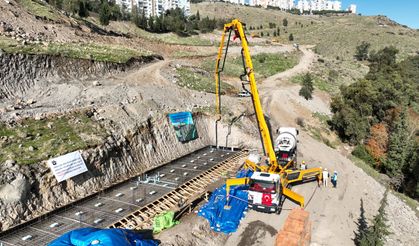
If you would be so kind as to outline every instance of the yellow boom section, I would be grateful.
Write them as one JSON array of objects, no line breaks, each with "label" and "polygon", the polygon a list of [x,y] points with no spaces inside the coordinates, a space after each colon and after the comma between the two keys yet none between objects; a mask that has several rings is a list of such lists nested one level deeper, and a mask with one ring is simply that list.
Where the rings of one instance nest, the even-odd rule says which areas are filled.
[{"label": "yellow boom section", "polygon": [[283,188],[283,195],[296,202],[302,207],[306,206],[305,205],[305,202],[304,197],[294,192],[287,188],[290,183],[309,181],[316,180],[321,180],[322,178],[322,169],[320,168],[310,168],[312,169],[302,170],[286,170],[281,176],[281,185]]},{"label": "yellow boom section", "polygon": [[[234,19],[232,22],[224,25],[224,31],[222,35],[217,57],[215,74],[216,88],[216,113],[220,116],[221,112],[220,93],[220,62],[223,56],[223,51],[225,40],[225,36],[228,31],[230,37],[232,32],[234,32],[235,36],[239,38],[241,42],[242,49],[246,70],[246,74],[249,81],[250,89],[260,132],[264,149],[269,160],[269,172],[277,172],[278,168],[282,173],[283,169],[277,162],[277,159],[273,147],[273,145],[268,126],[265,119],[257,87],[250,53],[243,25],[238,19]],[[228,49],[228,44],[225,48]]]}]

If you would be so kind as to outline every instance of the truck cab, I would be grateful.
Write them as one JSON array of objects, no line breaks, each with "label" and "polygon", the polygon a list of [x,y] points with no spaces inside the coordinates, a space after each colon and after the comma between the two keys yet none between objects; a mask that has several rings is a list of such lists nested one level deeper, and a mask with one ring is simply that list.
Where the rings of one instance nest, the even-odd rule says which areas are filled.
[{"label": "truck cab", "polygon": [[248,199],[248,207],[258,211],[269,213],[275,213],[280,211],[281,191],[280,178],[279,174],[275,174],[263,172],[254,172],[250,178],[249,184]]}]

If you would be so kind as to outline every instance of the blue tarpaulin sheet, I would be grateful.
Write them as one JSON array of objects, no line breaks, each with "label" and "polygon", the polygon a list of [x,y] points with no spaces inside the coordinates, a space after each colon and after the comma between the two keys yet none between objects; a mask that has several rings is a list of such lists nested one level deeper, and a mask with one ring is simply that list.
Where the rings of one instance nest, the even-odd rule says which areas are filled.
[{"label": "blue tarpaulin sheet", "polygon": [[48,246],[89,246],[93,245],[102,246],[158,246],[157,241],[150,239],[144,239],[143,235],[127,229],[109,229],[87,228],[81,228],[66,233],[60,237],[48,244]]},{"label": "blue tarpaulin sheet", "polygon": [[[248,196],[247,187],[244,185],[231,187],[230,191],[230,195],[235,197],[230,197],[228,205],[232,207],[229,210],[223,209],[226,204],[226,186],[224,185],[215,190],[212,194],[208,202],[202,206],[197,215],[204,217],[210,222],[210,227],[216,231],[227,233],[231,233],[236,231],[239,225],[241,220],[244,216],[247,210],[247,205]],[[254,173],[250,170],[240,170],[236,176],[238,178],[249,177]]]},{"label": "blue tarpaulin sheet", "polygon": [[182,142],[187,142],[198,138],[197,130],[193,121],[193,118],[191,112],[177,112],[179,113],[168,114],[169,119],[175,130],[176,135],[179,141]]}]

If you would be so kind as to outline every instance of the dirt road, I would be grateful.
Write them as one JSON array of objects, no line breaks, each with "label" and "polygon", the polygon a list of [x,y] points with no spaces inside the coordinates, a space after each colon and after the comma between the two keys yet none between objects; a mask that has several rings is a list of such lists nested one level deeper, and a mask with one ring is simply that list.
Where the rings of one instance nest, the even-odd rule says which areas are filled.
[{"label": "dirt road", "polygon": [[[336,170],[339,175],[339,183],[336,189],[329,187],[318,188],[315,183],[308,183],[292,188],[306,198],[306,210],[310,212],[311,219],[313,223],[312,238],[312,245],[353,245],[354,232],[357,228],[355,223],[360,215],[361,201],[367,217],[371,218],[376,213],[385,188],[357,167],[346,157],[339,152],[314,139],[305,132],[300,130],[299,143],[299,160],[305,160],[309,167],[321,166],[328,169],[331,173]],[[272,126],[296,126],[295,121],[296,117],[310,118],[316,112],[330,114],[328,97],[319,92],[314,93],[313,100],[307,101],[298,95],[299,86],[291,84],[288,81],[291,77],[309,70],[316,57],[312,51],[303,47],[302,49],[303,55],[299,64],[291,69],[273,76],[266,79],[259,88],[265,111],[270,117]],[[227,240],[225,245],[272,245],[276,235],[270,231],[280,229],[290,209],[298,205],[287,200],[284,205],[284,211],[279,215],[261,213],[253,211],[249,211],[236,233],[231,234]],[[387,245],[415,245],[416,240],[419,236],[419,221],[414,212],[405,204],[392,194],[389,194],[387,210],[390,228],[393,234],[389,236]]]},{"label": "dirt road", "polygon": [[[344,155],[339,150],[333,149],[314,139],[300,128],[298,160],[305,160],[309,167],[321,166],[327,168],[331,172],[338,171],[339,179],[337,188],[326,187],[320,188],[314,183],[306,183],[292,188],[306,198],[306,210],[310,212],[312,223],[312,245],[354,245],[353,241],[354,233],[357,229],[356,223],[360,215],[362,201],[366,217],[370,220],[376,213],[385,188],[357,167]],[[298,74],[309,71],[312,63],[316,61],[316,55],[307,47],[301,47],[303,54],[298,65],[291,69],[268,78],[259,85],[259,90],[263,102],[265,113],[270,117],[273,128],[280,126],[296,126],[295,119],[299,117],[309,120],[315,112],[330,114],[329,106],[330,96],[316,90],[313,96],[313,100],[307,101],[298,95],[300,86],[289,82],[290,78]],[[162,240],[169,245],[203,245],[204,241],[211,245],[245,246],[250,245],[273,245],[277,231],[281,228],[289,212],[294,207],[299,206],[286,199],[281,215],[260,213],[250,210],[241,222],[237,232],[233,233],[226,238],[223,234],[215,233],[211,231],[204,233],[203,224],[202,218],[188,219],[185,225],[178,225],[176,229],[165,232],[168,240]],[[409,207],[393,194],[389,194],[387,210],[390,228],[393,234],[388,237],[387,245],[414,245],[419,237],[419,221],[414,212]],[[176,235],[176,242],[170,241],[172,235]],[[195,224],[197,228],[191,230],[191,224]]]}]

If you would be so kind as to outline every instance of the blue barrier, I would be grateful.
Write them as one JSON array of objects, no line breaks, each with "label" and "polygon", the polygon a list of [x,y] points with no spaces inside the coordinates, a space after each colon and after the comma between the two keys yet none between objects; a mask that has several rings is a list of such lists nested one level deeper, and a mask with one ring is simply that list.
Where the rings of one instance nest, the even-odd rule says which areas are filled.
[{"label": "blue barrier", "polygon": [[48,244],[48,246],[89,246],[93,245],[102,246],[158,246],[157,241],[150,239],[144,239],[143,235],[127,229],[109,229],[87,228],[81,228],[66,233]]},{"label": "blue barrier", "polygon": [[[244,185],[231,187],[230,192],[229,206],[231,206],[230,210],[223,209],[227,202],[226,197],[226,186],[224,185],[215,190],[212,194],[208,202],[201,207],[197,215],[204,217],[210,222],[210,227],[216,231],[227,233],[231,233],[236,231],[239,225],[241,220],[244,216],[247,210],[248,191],[248,187]],[[240,178],[245,177],[249,177],[254,173],[250,170],[240,170],[235,177]]]}]

